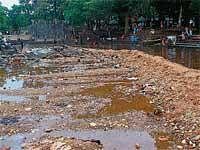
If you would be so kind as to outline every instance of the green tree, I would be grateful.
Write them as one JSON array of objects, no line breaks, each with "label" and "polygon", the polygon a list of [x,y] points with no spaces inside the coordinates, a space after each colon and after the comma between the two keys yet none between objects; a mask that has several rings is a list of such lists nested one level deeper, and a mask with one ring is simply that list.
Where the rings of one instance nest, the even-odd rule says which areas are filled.
[{"label": "green tree", "polygon": [[125,32],[126,34],[128,30],[128,17],[131,15],[141,14],[146,15],[150,15],[152,11],[151,0],[68,0],[64,11],[65,19],[73,25],[81,25],[86,24],[84,23],[90,24],[95,21],[95,23],[99,23],[98,22],[103,20],[103,21],[108,23],[114,17],[122,23],[120,24],[124,24]]},{"label": "green tree", "polygon": [[88,12],[88,9],[86,4],[91,1],[89,0],[84,0],[86,1],[80,0],[68,0],[64,11],[64,16],[66,21],[75,26],[84,24],[89,16],[87,16]]},{"label": "green tree", "polygon": [[34,20],[39,20],[52,21],[56,19],[57,20],[63,20],[64,18],[64,14],[63,16],[64,11],[64,7],[66,2],[66,0],[40,0],[42,1],[38,0],[34,0],[36,1],[33,1],[34,18]]},{"label": "green tree", "polygon": [[[187,6],[190,6],[191,2],[191,0],[165,0],[167,1],[159,0],[154,0],[153,3],[153,4],[157,11],[160,17],[161,18],[165,16],[168,16],[174,18],[179,24],[181,27],[181,19],[183,18],[187,19],[191,16],[191,12],[189,7]],[[199,4],[200,2],[199,0],[197,0],[198,2]]]},{"label": "green tree", "polygon": [[9,15],[12,27],[12,29],[16,31],[20,31],[22,29],[20,28],[27,27],[29,24],[30,26],[31,21],[30,23],[30,15],[27,13],[26,12],[25,8],[21,5],[14,5],[10,11],[9,10]]},{"label": "green tree", "polygon": [[120,20],[121,24],[124,24],[124,33],[127,34],[128,32],[128,20],[129,16],[139,15],[148,16],[154,15],[155,11],[155,9],[153,9],[152,2],[152,0],[116,0],[114,1],[114,5],[113,9],[115,13],[116,12]]},{"label": "green tree", "polygon": [[0,32],[4,32],[8,30],[10,27],[9,23],[8,10],[7,8],[2,6],[0,2]]},{"label": "green tree", "polygon": [[195,17],[195,24],[198,30],[199,32],[200,30],[200,17],[199,19],[200,11],[200,1],[198,0],[192,0],[191,3],[190,7],[193,17]]},{"label": "green tree", "polygon": [[191,3],[191,10],[193,11],[193,15],[200,15],[200,1],[198,0],[192,0]]}]

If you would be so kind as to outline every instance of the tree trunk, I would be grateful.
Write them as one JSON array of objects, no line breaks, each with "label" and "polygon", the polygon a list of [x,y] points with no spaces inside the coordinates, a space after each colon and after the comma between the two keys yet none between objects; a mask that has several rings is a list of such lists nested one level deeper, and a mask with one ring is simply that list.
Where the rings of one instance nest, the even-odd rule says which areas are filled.
[{"label": "tree trunk", "polygon": [[181,5],[180,8],[179,18],[178,23],[178,24],[180,28],[182,24],[181,23],[183,10],[182,3],[182,1],[180,0]]},{"label": "tree trunk", "polygon": [[128,21],[128,14],[126,14],[125,17],[125,21],[124,34],[127,35],[128,31],[128,26],[129,28]]}]

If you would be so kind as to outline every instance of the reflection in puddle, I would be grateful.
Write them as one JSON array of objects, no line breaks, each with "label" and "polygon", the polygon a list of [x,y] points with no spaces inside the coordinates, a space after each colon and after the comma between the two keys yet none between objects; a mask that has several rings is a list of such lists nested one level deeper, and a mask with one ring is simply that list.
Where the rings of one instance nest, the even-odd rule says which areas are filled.
[{"label": "reflection in puddle", "polygon": [[141,95],[130,96],[126,97],[117,97],[120,95],[114,95],[112,98],[112,100],[111,105],[107,106],[100,111],[99,113],[102,114],[109,114],[109,115],[121,113],[133,110],[140,111],[148,112],[152,112],[154,111],[154,107],[150,104],[148,99],[145,97]]},{"label": "reflection in puddle", "polygon": [[47,95],[39,95],[38,100],[41,101],[45,101],[47,99]]},{"label": "reflection in puddle", "polygon": [[[34,116],[22,116],[18,123],[26,123],[30,124],[32,122],[38,122],[33,127],[32,131],[29,133],[19,134],[21,133],[10,136],[4,136],[0,137],[0,147],[5,146],[11,147],[11,149],[16,150],[22,150],[22,144],[30,142],[34,139],[38,141],[42,136],[47,135],[51,137],[64,137],[75,138],[85,140],[98,140],[102,143],[105,150],[133,150],[136,144],[140,146],[142,150],[154,150],[156,149],[161,150],[166,149],[170,149],[176,144],[171,137],[167,134],[158,132],[150,134],[148,132],[129,129],[116,129],[105,131],[100,129],[94,130],[85,130],[81,131],[67,130],[63,130],[55,127],[59,122],[65,120],[69,120],[68,116],[63,118],[58,116],[38,116],[32,115]],[[18,118],[12,117],[5,120],[7,124],[8,123],[15,123]],[[164,137],[168,137],[167,141],[163,141]],[[46,132],[48,128],[53,130],[49,132]],[[163,136],[161,141],[161,136]]]},{"label": "reflection in puddle", "polygon": [[112,130],[106,131],[96,130],[94,131],[77,131],[79,132],[73,131],[65,131],[61,133],[59,132],[54,134],[54,136],[58,136],[73,137],[80,139],[87,140],[95,139],[96,140],[100,140],[105,150],[124,150],[122,149],[129,150],[133,150],[135,146],[135,144],[139,144],[143,150],[153,150],[155,149],[154,140],[147,132],[141,132],[129,130]]},{"label": "reflection in puddle", "polygon": [[4,69],[0,68],[0,78],[2,78],[6,76],[6,73]]},{"label": "reflection in puddle", "polygon": [[[80,94],[85,95],[94,96],[96,97],[109,98],[112,100],[110,105],[108,105],[103,108],[95,115],[88,115],[90,114],[84,115],[79,115],[78,118],[85,118],[96,117],[104,115],[116,115],[116,114],[134,110],[139,111],[150,112],[154,112],[154,108],[153,104],[150,103],[149,99],[142,95],[136,94],[138,95],[130,95],[132,94],[126,95],[124,92],[115,90],[116,84],[108,84],[103,86],[87,89],[85,90]],[[117,84],[118,85],[122,86],[121,85],[121,84]]]},{"label": "reflection in puddle", "polygon": [[22,150],[22,144],[23,144],[25,140],[25,136],[22,134],[16,134],[18,135],[8,136],[1,137],[0,143],[0,147],[5,147],[3,146],[7,147],[10,147],[11,150]]},{"label": "reflection in puddle", "polygon": [[[89,131],[74,131],[71,130],[67,131],[56,131],[48,134],[51,136],[56,137],[62,137],[60,136],[67,137],[71,137],[84,140],[90,140],[94,139],[96,140],[100,140],[105,150],[114,150],[112,149],[119,150],[125,149],[127,150],[131,150],[134,148],[135,144],[139,144],[143,150],[152,150],[156,149],[154,144],[155,142],[153,138],[146,132],[141,132],[129,130],[115,130],[105,131],[101,130]],[[6,136],[1,139],[4,139],[0,141],[0,146],[11,146],[11,148],[17,150],[22,150],[21,146],[25,142],[25,138],[27,143],[28,142],[33,138],[38,139],[40,138],[42,134],[37,134],[35,135],[32,133],[28,134],[19,134],[11,136],[10,137]]]},{"label": "reflection in puddle", "polygon": [[13,96],[0,94],[0,101],[13,102],[21,102],[29,100],[29,99],[23,96]]},{"label": "reflection in puddle", "polygon": [[[45,133],[48,135],[52,137],[67,137],[79,139],[84,140],[98,140],[102,143],[105,150],[132,150],[134,149],[136,144],[139,145],[142,150],[155,150],[155,149],[159,150],[172,149],[175,144],[175,142],[171,139],[166,140],[168,141],[160,141],[157,136],[155,140],[150,134],[144,131],[124,130],[113,129],[113,130],[106,131],[100,130],[89,130],[79,131],[67,130],[53,131],[50,133]],[[32,139],[36,139],[39,140],[44,133],[44,131],[37,130],[36,129],[37,133],[33,132],[31,133],[19,134],[11,136],[7,136],[1,137],[0,143],[0,147],[3,146],[11,146],[12,149],[17,150],[21,150],[22,148],[21,147],[24,142],[31,142]]]},{"label": "reflection in puddle", "polygon": [[3,86],[4,81],[6,77],[6,71],[4,69],[0,68],[0,87]]},{"label": "reflection in puddle", "polygon": [[3,89],[16,90],[23,88],[24,81],[22,80],[16,79],[14,76],[12,79],[8,79],[6,80],[4,86],[3,84]]},{"label": "reflection in puddle", "polygon": [[15,117],[9,116],[11,117],[6,117],[0,118],[0,124],[5,125],[11,125],[17,123],[19,121],[20,117]]}]

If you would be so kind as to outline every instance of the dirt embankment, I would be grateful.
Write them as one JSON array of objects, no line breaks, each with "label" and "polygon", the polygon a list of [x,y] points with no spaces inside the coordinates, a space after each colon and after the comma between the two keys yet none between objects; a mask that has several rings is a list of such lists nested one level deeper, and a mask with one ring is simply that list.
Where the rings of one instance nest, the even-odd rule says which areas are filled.
[{"label": "dirt embankment", "polygon": [[163,107],[164,111],[163,115],[166,117],[167,122],[166,126],[172,127],[173,132],[182,139],[184,144],[184,139],[192,145],[191,139],[193,142],[200,143],[199,139],[200,129],[200,71],[198,70],[189,69],[183,66],[168,61],[161,57],[154,56],[148,55],[138,51],[121,51],[117,54],[122,58],[121,64],[126,68],[135,68],[134,75],[139,78],[139,84],[149,84],[154,86],[153,93],[148,94],[156,103]]}]

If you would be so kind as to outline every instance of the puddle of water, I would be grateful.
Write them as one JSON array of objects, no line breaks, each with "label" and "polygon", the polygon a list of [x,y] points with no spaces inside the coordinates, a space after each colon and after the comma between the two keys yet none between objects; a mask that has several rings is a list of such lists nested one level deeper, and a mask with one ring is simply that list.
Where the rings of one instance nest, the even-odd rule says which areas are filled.
[{"label": "puddle of water", "polygon": [[167,149],[173,145],[175,143],[177,144],[178,142],[173,138],[175,137],[173,137],[167,133],[163,132],[156,132],[158,133],[154,133],[154,135],[156,142],[155,144],[158,150],[162,150]]},{"label": "puddle of water", "polygon": [[184,48],[186,47],[180,48],[175,48],[165,47],[154,46],[150,47],[146,47],[141,49],[141,50],[146,52],[152,55],[162,56],[163,57],[173,62],[175,62],[179,64],[181,64],[187,67],[195,69],[200,69],[200,61],[199,56],[200,58],[200,53],[199,49],[193,48]]},{"label": "puddle of water", "polygon": [[[171,137],[167,139],[167,141],[160,140],[160,136],[166,137],[170,136],[168,134],[159,132],[153,133],[152,137],[148,132],[142,131],[137,131],[129,129],[116,129],[105,131],[100,129],[94,130],[85,130],[81,131],[67,130],[59,130],[55,128],[57,130],[52,130],[52,132],[46,133],[46,129],[51,129],[56,124],[60,121],[66,120],[68,118],[64,118],[57,116],[38,116],[32,115],[34,116],[22,116],[19,121],[29,121],[35,121],[39,124],[34,125],[32,132],[28,133],[12,135],[13,136],[4,136],[0,137],[0,147],[5,146],[11,147],[11,150],[22,150],[22,144],[29,142],[30,142],[34,139],[38,140],[38,142],[42,135],[48,135],[51,137],[67,137],[80,139],[85,140],[98,140],[102,143],[105,150],[131,150],[135,149],[135,145],[138,144],[140,145],[142,150],[153,150],[157,149],[159,150],[168,149],[172,147],[176,144]],[[11,117],[10,120],[12,121],[16,119]]]},{"label": "puddle of water", "polygon": [[0,124],[5,125],[11,125],[17,123],[19,121],[20,117],[14,117],[10,116],[12,117],[6,117],[0,118]]},{"label": "puddle of water", "polygon": [[114,89],[115,85],[113,84],[105,84],[107,85],[91,88],[87,89],[80,93],[83,95],[93,96],[98,97],[108,98],[108,97],[112,96]]},{"label": "puddle of water", "polygon": [[[184,65],[184,66],[195,69],[200,69],[200,53],[199,48],[190,48],[184,47],[176,48],[166,47],[158,46],[154,45],[156,46],[147,46],[143,47],[143,46],[136,47],[136,49],[140,50],[152,55],[161,56],[173,62]],[[123,49],[133,49],[133,48],[130,43],[123,42],[119,41],[121,42],[115,41],[117,42],[108,42],[99,45],[98,48],[109,49],[114,49],[118,50]],[[87,44],[83,46],[86,47],[90,47],[89,44]],[[134,48],[135,50],[135,47]]]},{"label": "puddle of water", "polygon": [[0,68],[0,86],[3,86],[3,83],[6,77],[6,71],[4,69]]},{"label": "puddle of water", "polygon": [[0,68],[0,78],[2,78],[6,76],[6,73],[4,69]]},{"label": "puddle of water", "polygon": [[138,95],[125,95],[125,93],[116,90],[115,87],[118,85],[122,85],[120,84],[108,84],[103,86],[92,88],[90,88],[85,90],[80,94],[85,95],[99,97],[105,98],[109,98],[112,100],[110,105],[108,105],[101,109],[97,114],[93,115],[88,114],[84,115],[79,115],[78,118],[85,118],[98,117],[104,115],[114,115],[134,110],[139,111],[150,112],[154,112],[155,107],[150,102],[148,98],[142,95],[136,94]]},{"label": "puddle of water", "polygon": [[[10,147],[11,149],[12,150],[21,150],[23,149],[22,146],[25,142],[29,142],[34,139],[39,139],[45,132],[45,130],[56,124],[61,120],[61,117],[52,115],[43,116],[37,115],[27,116],[7,117],[5,117],[0,119],[0,124],[7,125],[12,125],[16,123],[24,123],[33,124],[33,128],[32,132],[28,133],[21,133],[9,136],[8,135],[4,136],[0,136],[0,147]],[[65,119],[69,116],[67,116],[62,119]],[[36,123],[38,124],[35,124]]]},{"label": "puddle of water", "polygon": [[17,79],[14,77],[10,79],[8,79],[6,80],[3,86],[3,89],[16,90],[24,88],[23,87],[24,81],[22,80]]},{"label": "puddle of water", "polygon": [[111,105],[105,107],[98,113],[100,114],[111,115],[125,112],[133,110],[140,111],[149,112],[153,112],[154,110],[154,109],[153,105],[150,104],[148,99],[145,96],[139,95],[124,97],[121,96],[117,94],[118,95],[113,96],[112,99]]},{"label": "puddle of water", "polygon": [[16,134],[18,135],[8,136],[1,137],[0,142],[0,147],[5,147],[3,146],[7,147],[10,147],[11,150],[22,150],[22,144],[23,144],[25,140],[25,136],[22,134]]},{"label": "puddle of water", "polygon": [[[152,150],[156,149],[154,140],[147,132],[143,132],[128,130],[113,130],[107,131],[99,130],[91,131],[93,130],[87,131],[74,131],[71,130],[67,131],[56,131],[48,134],[51,136],[56,137],[62,137],[60,136],[67,137],[71,137],[84,140],[90,140],[94,139],[96,140],[100,140],[103,145],[105,150],[120,150],[124,149],[129,150],[133,150],[135,146],[135,144],[139,144],[143,150]],[[28,134],[20,134],[14,135],[9,137],[9,136],[2,137],[2,139],[0,142],[0,146],[11,146],[11,150],[22,150],[21,145],[26,141],[24,140],[29,141],[33,138],[35,139],[39,139],[40,138],[42,134],[35,135],[32,133]]]},{"label": "puddle of water", "polygon": [[0,101],[13,102],[21,102],[29,100],[27,99],[29,98],[27,98],[23,96],[13,96],[0,94]]},{"label": "puddle of water", "polygon": [[68,137],[74,137],[80,139],[86,140],[90,140],[94,139],[96,140],[100,140],[105,150],[122,150],[124,149],[129,150],[133,150],[135,146],[135,144],[139,144],[143,150],[152,150],[156,149],[155,147],[154,140],[147,132],[143,132],[128,130],[112,130],[108,131],[97,130],[93,131],[65,131],[61,133],[59,133],[60,132],[54,134],[54,136],[60,136],[60,134],[63,136]]},{"label": "puddle of water", "polygon": [[[124,130],[113,129],[113,130],[106,131],[100,130],[91,130],[77,131],[69,130],[51,131],[53,132],[46,134],[52,137],[68,137],[85,140],[98,140],[102,143],[105,150],[131,150],[136,149],[134,145],[138,144],[140,145],[140,149],[145,150],[159,150],[172,149],[176,142],[169,138],[167,141],[160,141],[157,136],[155,139],[148,133],[144,131]],[[37,133],[32,133],[18,134],[11,136],[7,136],[1,137],[0,143],[0,147],[3,146],[11,146],[11,150],[22,150],[21,145],[25,142],[29,142],[33,139],[38,139],[45,133],[39,129]],[[169,134],[164,133],[166,137]]]},{"label": "puddle of water", "polygon": [[47,95],[39,95],[38,100],[41,101],[45,101],[47,99]]}]

